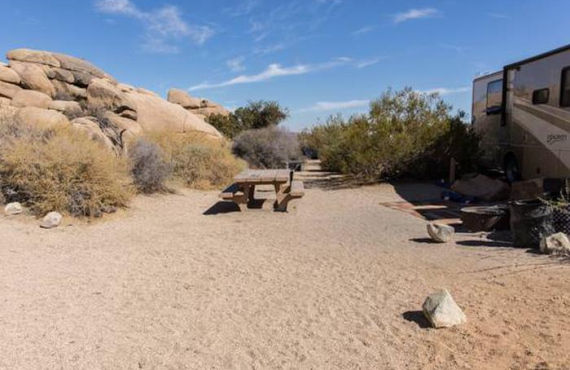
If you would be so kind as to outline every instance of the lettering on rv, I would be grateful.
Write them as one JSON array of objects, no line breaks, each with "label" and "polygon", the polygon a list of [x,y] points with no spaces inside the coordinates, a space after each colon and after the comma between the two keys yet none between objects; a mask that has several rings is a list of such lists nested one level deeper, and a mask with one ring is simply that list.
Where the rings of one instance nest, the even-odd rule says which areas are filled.
[{"label": "lettering on rv", "polygon": [[559,142],[567,141],[567,135],[565,134],[551,134],[547,135],[547,144],[552,145]]}]

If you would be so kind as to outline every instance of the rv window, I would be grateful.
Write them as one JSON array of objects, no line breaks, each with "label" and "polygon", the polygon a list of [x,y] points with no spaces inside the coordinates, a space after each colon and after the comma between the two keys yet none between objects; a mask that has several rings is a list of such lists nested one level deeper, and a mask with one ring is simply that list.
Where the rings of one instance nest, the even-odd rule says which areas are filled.
[{"label": "rv window", "polygon": [[486,109],[488,115],[493,114],[497,114],[501,112],[502,100],[502,80],[491,81],[487,86],[487,111]]},{"label": "rv window", "polygon": [[548,87],[543,89],[539,89],[534,91],[532,97],[532,102],[534,105],[543,104],[547,104],[549,100],[549,91]]},{"label": "rv window", "polygon": [[563,107],[570,107],[570,67],[567,67],[562,70],[561,86],[560,99],[560,106]]}]

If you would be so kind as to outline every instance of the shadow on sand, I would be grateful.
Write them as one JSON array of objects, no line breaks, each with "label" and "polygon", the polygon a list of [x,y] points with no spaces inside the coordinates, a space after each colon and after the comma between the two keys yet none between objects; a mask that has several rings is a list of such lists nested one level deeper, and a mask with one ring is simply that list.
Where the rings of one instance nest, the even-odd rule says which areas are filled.
[{"label": "shadow on sand", "polygon": [[420,328],[424,329],[431,328],[431,326],[429,322],[426,318],[422,311],[408,311],[402,314],[402,316],[405,320],[416,323]]},{"label": "shadow on sand", "polygon": [[[212,215],[233,213],[237,212],[237,214],[241,212],[240,208],[234,203],[230,201],[219,201],[202,213],[205,215]],[[248,204],[248,211],[249,209],[253,210],[266,208],[273,204],[274,200],[270,199],[256,199]]]}]

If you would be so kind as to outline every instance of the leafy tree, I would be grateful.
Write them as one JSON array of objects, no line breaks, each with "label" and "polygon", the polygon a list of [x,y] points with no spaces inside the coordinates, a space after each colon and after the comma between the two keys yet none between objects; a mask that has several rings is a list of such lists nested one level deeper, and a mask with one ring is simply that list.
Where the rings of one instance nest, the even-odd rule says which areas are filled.
[{"label": "leafy tree", "polygon": [[288,111],[280,106],[276,101],[265,101],[261,100],[249,102],[247,106],[238,108],[227,116],[219,115],[213,115],[208,118],[208,122],[218,129],[221,133],[230,138],[234,138],[242,132],[253,129],[258,129],[277,125],[288,117]]},{"label": "leafy tree", "polygon": [[388,90],[378,99],[371,103],[369,114],[353,116],[346,121],[339,116],[331,117],[325,125],[317,126],[303,133],[301,137],[304,146],[316,150],[324,168],[329,170],[352,174],[371,180],[409,175],[419,178],[432,178],[444,175],[448,172],[451,157],[455,158],[464,170],[472,170],[476,165],[479,154],[479,138],[470,127],[463,123],[461,115],[452,116],[451,107],[444,102],[439,95],[419,93],[409,88],[395,92]]}]

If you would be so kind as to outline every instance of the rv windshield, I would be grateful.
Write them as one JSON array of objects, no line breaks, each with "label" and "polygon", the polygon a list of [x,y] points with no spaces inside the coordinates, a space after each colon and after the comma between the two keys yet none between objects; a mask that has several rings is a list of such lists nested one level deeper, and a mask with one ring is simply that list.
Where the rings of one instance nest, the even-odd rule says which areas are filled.
[{"label": "rv windshield", "polygon": [[502,79],[490,82],[487,86],[487,114],[495,114],[500,113],[502,105]]}]

